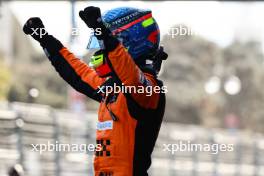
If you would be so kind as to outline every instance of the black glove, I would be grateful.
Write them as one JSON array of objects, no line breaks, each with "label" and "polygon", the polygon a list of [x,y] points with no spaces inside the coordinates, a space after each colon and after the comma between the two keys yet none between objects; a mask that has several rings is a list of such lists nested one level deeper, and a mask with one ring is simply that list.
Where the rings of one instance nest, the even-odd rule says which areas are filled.
[{"label": "black glove", "polygon": [[88,6],[90,7],[86,7],[82,12],[82,9],[79,13],[80,18],[86,23],[89,28],[91,28],[95,29],[103,26],[103,23],[101,17],[101,13],[100,8],[92,6]]},{"label": "black glove", "polygon": [[97,32],[94,33],[98,40],[103,40],[104,42],[104,46],[107,51],[112,51],[119,43],[119,41],[114,37],[112,35],[110,30],[106,28],[102,21],[100,8],[92,6],[88,6],[90,7],[87,7],[82,11],[79,12],[79,15],[82,20],[86,23],[88,27],[93,29],[95,31],[99,31],[96,29],[100,29],[101,33],[97,33]]},{"label": "black glove", "polygon": [[88,27],[94,29],[94,31],[97,31],[98,29],[102,32],[100,33],[95,32],[95,36],[100,40],[104,40],[111,35],[111,34],[110,30],[106,28],[102,21],[100,8],[91,6],[87,7],[82,11],[79,12],[79,15],[82,20],[86,23]]},{"label": "black glove", "polygon": [[49,35],[45,29],[45,27],[39,17],[33,17],[29,19],[28,19],[23,28],[24,33],[28,35],[30,35],[36,40],[37,40],[44,49],[46,54],[50,56],[50,55],[54,55],[58,53],[59,51],[63,46],[60,41],[55,38],[51,35]]},{"label": "black glove", "polygon": [[40,18],[38,17],[33,17],[29,19],[28,19],[23,28],[24,33],[28,35],[30,35],[36,40],[40,42],[42,42],[44,38],[48,35],[47,31],[46,31],[44,26]]}]

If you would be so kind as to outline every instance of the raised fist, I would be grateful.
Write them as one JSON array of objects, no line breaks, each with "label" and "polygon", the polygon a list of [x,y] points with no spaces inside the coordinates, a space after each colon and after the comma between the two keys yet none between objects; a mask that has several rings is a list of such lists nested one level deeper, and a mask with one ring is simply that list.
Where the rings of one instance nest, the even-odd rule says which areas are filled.
[{"label": "raised fist", "polygon": [[30,35],[36,40],[40,42],[42,38],[46,35],[48,35],[47,31],[46,31],[44,26],[40,18],[38,17],[33,17],[29,19],[28,19],[23,28],[24,33],[28,35]]},{"label": "raised fist", "polygon": [[86,23],[89,28],[93,28],[94,29],[99,28],[101,27],[103,23],[102,24],[101,13],[100,8],[92,6],[88,6],[90,7],[86,7],[83,11],[82,9],[79,13],[80,18]]}]

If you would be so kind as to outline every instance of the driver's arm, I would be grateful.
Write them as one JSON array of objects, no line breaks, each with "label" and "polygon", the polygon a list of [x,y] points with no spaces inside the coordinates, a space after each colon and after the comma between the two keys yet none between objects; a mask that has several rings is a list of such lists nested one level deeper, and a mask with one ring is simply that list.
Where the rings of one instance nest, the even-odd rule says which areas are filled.
[{"label": "driver's arm", "polygon": [[[34,17],[29,19],[26,23],[23,28],[24,33],[31,36],[37,41],[38,41],[43,48],[47,56],[56,70],[63,79],[70,84],[73,88],[82,93],[95,100],[100,101],[102,96],[96,92],[97,88],[105,81],[101,78],[86,64],[76,57],[63,46],[61,42],[52,36],[47,33],[41,19],[37,17]],[[40,31],[45,32],[44,35],[33,32],[36,31]]]}]

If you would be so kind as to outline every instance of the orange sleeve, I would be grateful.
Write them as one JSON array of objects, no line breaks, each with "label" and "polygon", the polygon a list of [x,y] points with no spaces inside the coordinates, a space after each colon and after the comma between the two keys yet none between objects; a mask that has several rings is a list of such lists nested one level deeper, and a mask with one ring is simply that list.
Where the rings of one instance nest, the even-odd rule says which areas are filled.
[{"label": "orange sleeve", "polygon": [[84,94],[89,97],[99,102],[102,100],[102,95],[97,92],[98,87],[105,81],[97,75],[93,69],[89,68],[89,66],[73,55],[68,49],[63,46],[61,42],[51,35],[46,35],[44,40],[40,43],[46,55],[55,69],[62,78],[77,91]]},{"label": "orange sleeve", "polygon": [[71,52],[69,52],[67,48],[63,47],[61,49],[56,52],[53,53],[48,55],[48,57],[54,67],[61,77],[72,87],[77,91],[84,94],[89,97],[99,102],[102,100],[101,94],[97,93],[97,90],[100,85],[105,81],[97,75],[94,70],[89,67],[89,66],[79,59],[74,56]]},{"label": "orange sleeve", "polygon": [[[159,97],[159,93],[154,93],[153,88],[158,86],[154,76],[150,75],[152,74],[143,73],[140,69],[135,63],[134,61],[129,54],[125,49],[122,44],[119,44],[114,50],[108,53],[108,61],[111,68],[114,73],[121,82],[125,87],[132,86],[133,86],[137,89],[131,93],[132,98],[142,107],[147,108],[156,108],[158,103]],[[142,88],[145,88],[144,91],[139,91],[139,89],[143,90]]]},{"label": "orange sleeve", "polygon": [[90,68],[87,64],[82,61],[74,56],[68,49],[64,47],[59,52],[71,67],[81,79],[83,81],[90,85],[94,90],[98,89],[98,88],[104,81],[104,79],[99,77],[94,70]]}]

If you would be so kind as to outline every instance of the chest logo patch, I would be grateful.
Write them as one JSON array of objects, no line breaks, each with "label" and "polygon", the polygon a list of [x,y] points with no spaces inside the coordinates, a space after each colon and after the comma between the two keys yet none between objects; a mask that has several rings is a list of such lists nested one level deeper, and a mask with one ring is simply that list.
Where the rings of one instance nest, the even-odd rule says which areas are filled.
[{"label": "chest logo patch", "polygon": [[97,126],[96,129],[101,131],[104,130],[112,130],[113,128],[113,121],[111,120],[107,121],[101,122],[97,122]]}]

